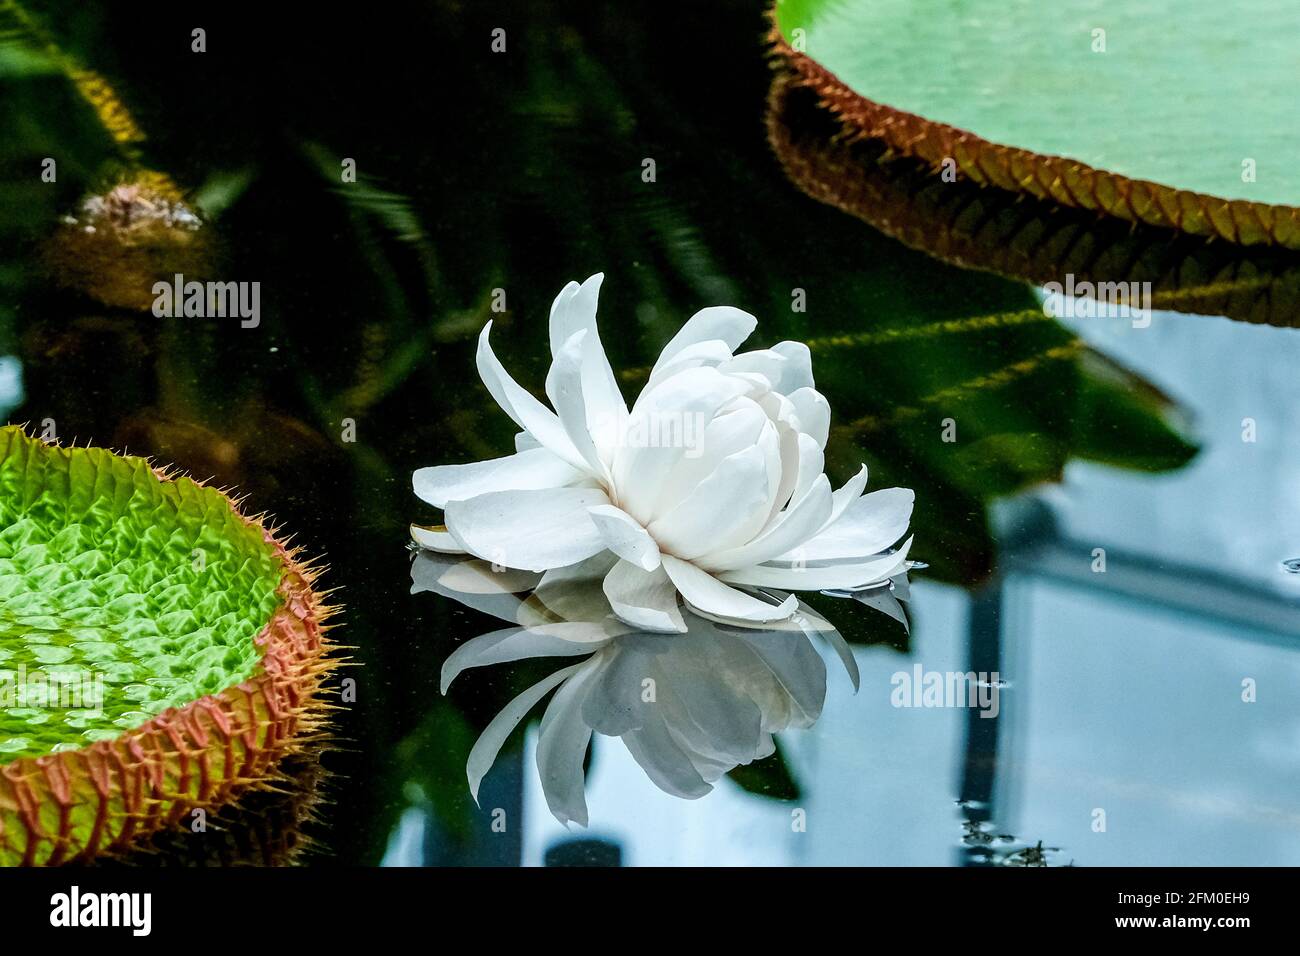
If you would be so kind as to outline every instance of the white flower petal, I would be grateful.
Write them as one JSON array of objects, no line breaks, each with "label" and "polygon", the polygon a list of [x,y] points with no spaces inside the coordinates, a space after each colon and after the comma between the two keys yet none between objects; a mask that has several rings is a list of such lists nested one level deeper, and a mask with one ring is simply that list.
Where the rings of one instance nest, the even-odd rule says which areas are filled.
[{"label": "white flower petal", "polygon": [[665,554],[663,558],[664,568],[686,601],[694,608],[706,614],[727,620],[765,622],[787,619],[798,605],[793,595],[778,605],[771,604],[731,587],[693,564]]},{"label": "white flower petal", "polygon": [[815,439],[820,447],[824,448],[828,439],[831,414],[829,402],[818,392],[810,387],[802,387],[788,394],[788,400],[794,408],[800,430]]},{"label": "white flower petal", "polygon": [[[841,515],[802,545],[798,556],[807,562],[863,559],[881,552],[895,544],[907,530],[914,504],[914,491],[902,488],[890,488],[876,491],[848,502]],[[785,560],[791,556],[783,554],[778,557]]]},{"label": "white flower petal", "polygon": [[[581,304],[576,308],[574,301],[582,287],[577,281],[569,281],[556,296],[552,304],[549,317],[549,338],[552,357],[556,357],[564,344],[576,331],[587,328],[589,324],[595,320],[597,309],[596,297],[586,296]],[[586,281],[596,280],[595,290],[598,294],[599,282],[603,280],[603,274],[598,274]]]},{"label": "white flower petal", "polygon": [[583,329],[574,333],[557,352],[547,376],[545,388],[566,435],[592,474],[604,479],[608,478],[607,469],[598,452],[588,424],[588,410],[584,390],[583,372],[584,362],[584,341],[591,333],[588,329]]},{"label": "white flower petal", "polygon": [[616,451],[612,470],[614,486],[619,492],[619,505],[644,525],[653,517],[653,510],[667,479],[689,450],[683,440],[667,444],[646,439],[662,437],[665,427],[670,426],[681,432],[687,419],[709,422],[719,409],[748,390],[748,385],[735,377],[722,375],[716,369],[700,367],[686,370],[643,392],[636,402],[628,423],[628,444]]},{"label": "white flower petal", "polygon": [[534,706],[553,688],[580,670],[586,662],[559,670],[526,690],[515,698],[493,718],[471,749],[466,768],[470,791],[477,804],[480,781],[492,767],[502,747],[513,730]]},{"label": "white flower petal", "polygon": [[554,816],[565,826],[572,821],[584,826],[588,823],[583,765],[592,730],[581,718],[582,705],[592,679],[598,672],[599,661],[594,658],[584,664],[557,692],[546,709],[541,723],[536,751],[536,759],[546,801]]},{"label": "white flower petal", "polygon": [[647,381],[646,388],[650,388],[665,379],[686,369],[702,366],[717,367],[732,359],[732,351],[725,342],[715,339],[694,343],[684,348],[666,361],[661,358]]},{"label": "white flower petal", "polygon": [[789,429],[781,427],[769,421],[757,442],[764,452],[768,482],[767,492],[769,504],[767,514],[747,537],[752,538],[771,525],[792,494],[794,482],[797,478],[797,461],[798,435]]},{"label": "white flower petal", "polygon": [[789,397],[802,388],[814,388],[811,353],[807,345],[801,342],[783,341],[773,346],[772,350],[786,359],[781,380],[777,384],[777,390]]},{"label": "white flower petal", "polygon": [[465,552],[459,541],[443,526],[423,526],[410,524],[410,533],[413,541],[422,548],[437,552],[449,554],[464,554]]},{"label": "white flower petal", "polygon": [[489,320],[479,337],[476,361],[481,378],[491,394],[504,411],[539,443],[576,468],[586,470],[588,466],[565,432],[557,415],[511,378],[490,347],[489,336],[492,324]]},{"label": "white flower petal", "polygon": [[593,653],[611,638],[599,624],[567,621],[524,628],[518,627],[508,628],[478,636],[457,647],[442,665],[440,691],[445,695],[453,680],[467,669],[538,657],[565,656],[580,656]]},{"label": "white flower petal", "polygon": [[868,469],[864,463],[857,473],[842,486],[833,493],[832,513],[822,531],[829,527],[841,516],[848,506],[860,496],[868,481]]},{"label": "white flower petal", "polygon": [[768,563],[719,573],[719,578],[725,582],[791,590],[857,590],[877,584],[907,568],[906,555],[913,539],[909,538],[897,552],[873,557],[860,561],[819,566],[808,565],[778,566]]},{"label": "white flower petal", "polygon": [[767,462],[763,448],[754,445],[727,458],[682,501],[663,516],[655,519],[648,527],[649,532],[663,549],[683,559],[690,560],[715,549],[729,547],[743,541],[761,526],[769,509]]},{"label": "white flower petal", "polygon": [[706,555],[700,561],[701,566],[711,571],[728,571],[760,564],[784,553],[802,554],[799,547],[822,527],[831,511],[832,497],[828,478],[819,473],[808,490],[798,502],[779,516],[777,522],[761,535],[750,542],[735,548],[723,550]]},{"label": "white flower petal", "polygon": [[463,501],[450,501],[446,509],[447,525],[469,552],[499,565],[526,570],[540,571],[566,566],[588,558],[604,549],[604,541],[587,512],[589,508],[609,502],[603,491],[589,488],[561,488],[557,489],[494,492]]},{"label": "white flower petal", "polygon": [[811,489],[813,484],[824,472],[824,456],[821,445],[810,435],[803,433],[798,433],[798,452],[799,456],[795,483],[790,500],[792,505],[799,503]]},{"label": "white flower petal", "polygon": [[755,329],[757,321],[753,316],[738,309],[726,305],[701,309],[685,324],[663,349],[655,367],[655,371],[691,344],[712,340],[720,340],[733,352]]},{"label": "white flower petal", "polygon": [[779,463],[776,467],[777,484],[771,500],[772,504],[765,527],[773,526],[777,520],[781,511],[790,503],[799,473],[800,449],[799,432],[787,426],[781,426],[779,432]]},{"label": "white flower petal", "polygon": [[781,380],[787,359],[775,351],[768,349],[761,349],[737,354],[730,360],[719,365],[719,370],[727,374],[737,374],[741,375],[756,374],[762,377],[767,389],[780,392],[776,384]]},{"label": "white flower petal", "polygon": [[581,360],[581,380],[585,407],[584,422],[604,462],[609,464],[614,446],[611,440],[627,415],[627,409],[599,334],[597,323],[597,302],[603,274],[597,273],[580,285],[570,282],[553,303],[550,321],[551,354],[557,360],[566,342],[577,332],[586,331],[587,335],[583,342]]},{"label": "white flower petal", "polygon": [[584,480],[586,475],[544,448],[539,447],[509,456],[477,462],[420,468],[414,472],[412,481],[415,495],[438,508],[444,508],[449,500],[461,500],[494,491],[557,488]]},{"label": "white flower petal", "polygon": [[659,565],[649,572],[627,561],[620,561],[606,576],[603,583],[604,593],[615,613],[623,620],[637,628],[656,632],[683,633],[687,630],[677,598],[677,589],[663,568]]},{"label": "white flower petal", "polygon": [[646,571],[651,571],[660,565],[660,551],[654,538],[628,514],[615,506],[607,504],[591,508],[588,513],[606,545],[614,554]]},{"label": "white flower petal", "polygon": [[715,469],[722,460],[757,443],[765,427],[770,428],[771,424],[759,406],[749,398],[740,397],[723,407],[705,428],[696,449],[690,451],[677,462],[664,484],[652,512],[657,515],[664,514],[679,502]]},{"label": "white flower petal", "polygon": [[720,370],[729,374],[757,373],[762,375],[771,390],[783,396],[790,396],[799,390],[812,391],[813,382],[811,366],[811,355],[806,345],[796,342],[784,341],[769,349],[754,350],[740,354],[719,366]]}]

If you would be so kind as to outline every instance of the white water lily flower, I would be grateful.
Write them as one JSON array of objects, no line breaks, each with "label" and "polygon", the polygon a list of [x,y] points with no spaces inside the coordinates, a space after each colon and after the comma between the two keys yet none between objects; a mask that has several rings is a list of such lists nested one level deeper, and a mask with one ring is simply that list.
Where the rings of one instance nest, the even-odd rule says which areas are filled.
[{"label": "white water lily flower", "polygon": [[796,608],[794,596],[773,602],[762,588],[859,590],[882,582],[906,569],[908,546],[892,549],[908,528],[914,496],[908,489],[891,488],[864,495],[866,468],[834,492],[823,471],[831,408],[814,386],[809,349],[796,341],[738,354],[734,352],[757,326],[753,316],[732,307],[707,307],[693,316],[664,348],[639,397],[628,410],[596,329],[600,273],[581,284],[570,282],[555,299],[550,316],[551,366],[544,385],[550,408],[510,378],[489,346],[490,321],[478,339],[477,368],[492,397],[521,428],[514,455],[482,462],[421,468],[412,476],[416,495],[445,511],[445,529],[411,528],[416,543],[433,550],[470,554],[509,568],[550,573],[608,551],[618,558],[604,580],[604,593],[620,618],[642,629],[685,632],[678,594],[694,610],[722,621],[755,624],[787,620]]},{"label": "white water lily flower", "polygon": [[734,768],[771,755],[776,731],[810,727],[820,717],[826,694],[826,668],[811,639],[814,635],[826,641],[840,657],[856,690],[860,677],[851,650],[837,630],[808,607],[799,603],[787,622],[734,628],[685,611],[686,632],[669,636],[633,628],[614,615],[601,585],[618,557],[600,554],[547,579],[534,572],[495,572],[485,561],[421,553],[412,567],[413,592],[434,591],[499,618],[512,626],[473,638],[458,647],[442,665],[442,692],[468,668],[539,657],[580,658],[519,694],[486,727],[470,753],[466,770],[475,801],[480,785],[512,731],[554,689],[541,722],[535,756],[547,804],[560,823],[588,824],[583,764],[593,733],[620,738],[655,786],[672,795],[693,800],[707,794],[718,779]]}]

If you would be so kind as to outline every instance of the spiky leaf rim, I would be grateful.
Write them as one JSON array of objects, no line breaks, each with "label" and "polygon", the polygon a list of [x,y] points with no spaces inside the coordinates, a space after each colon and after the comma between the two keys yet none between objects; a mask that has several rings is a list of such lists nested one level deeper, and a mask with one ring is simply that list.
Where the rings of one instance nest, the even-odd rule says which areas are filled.
[{"label": "spiky leaf rim", "polygon": [[[335,610],[314,587],[320,571],[264,523],[265,515],[244,515],[238,501],[219,491],[238,520],[260,532],[282,569],[276,593],[281,602],[253,641],[263,651],[254,675],[217,693],[166,710],[114,739],[99,741],[78,749],[21,758],[0,766],[0,865],[48,866],[87,861],[101,853],[121,853],[166,827],[189,827],[194,810],[212,811],[229,804],[251,790],[276,788],[280,782],[278,768],[285,757],[328,740],[331,706],[324,698],[323,680],[342,662],[332,656],[326,621]],[[156,466],[151,471],[162,482],[174,481],[179,474]]]}]

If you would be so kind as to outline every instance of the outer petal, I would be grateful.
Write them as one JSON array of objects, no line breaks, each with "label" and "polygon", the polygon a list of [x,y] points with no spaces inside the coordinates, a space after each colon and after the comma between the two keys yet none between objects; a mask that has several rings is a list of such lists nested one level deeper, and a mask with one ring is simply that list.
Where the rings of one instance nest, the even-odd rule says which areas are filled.
[{"label": "outer petal", "polygon": [[793,341],[783,341],[773,346],[772,350],[786,358],[788,362],[784,368],[785,373],[778,385],[778,390],[784,394],[789,395],[803,388],[812,388],[814,383],[810,350],[805,343]]},{"label": "outer petal", "polygon": [[799,556],[806,561],[841,561],[866,558],[879,553],[893,545],[907,530],[913,508],[915,495],[911,489],[891,488],[876,491],[849,502],[840,516],[803,544]]},{"label": "outer petal", "polygon": [[644,528],[625,512],[612,505],[599,505],[588,510],[589,514],[610,551],[646,571],[654,570],[660,563],[660,552],[656,541]]},{"label": "outer petal", "polygon": [[443,526],[422,526],[411,523],[410,530],[412,539],[419,547],[432,551],[448,554],[466,554],[465,550],[457,539]]},{"label": "outer petal", "polygon": [[626,561],[621,561],[607,574],[603,585],[604,593],[615,613],[623,620],[639,629],[671,633],[685,633],[687,629],[677,598],[677,589],[661,565],[650,572]]},{"label": "outer petal", "polygon": [[853,501],[858,500],[868,480],[868,469],[864,463],[857,473],[842,486],[833,493],[832,513],[823,530],[835,522]]},{"label": "outer petal", "polygon": [[824,448],[828,439],[831,411],[828,401],[818,392],[809,386],[790,392],[787,397],[794,409],[799,423],[800,430],[814,438],[820,447]]},{"label": "outer petal", "polygon": [[753,316],[738,309],[726,305],[701,309],[685,324],[663,349],[655,367],[656,371],[685,348],[696,343],[720,339],[733,352],[755,329],[757,321]]},{"label": "outer petal", "polygon": [[594,439],[588,425],[588,407],[584,392],[584,340],[591,334],[589,330],[583,329],[574,333],[563,345],[555,356],[546,380],[546,392],[555,408],[564,432],[592,474],[606,478],[607,470],[597,451]]},{"label": "outer petal", "polygon": [[507,414],[541,444],[576,468],[586,470],[589,466],[575,448],[563,428],[557,415],[511,378],[492,351],[489,340],[492,324],[490,320],[480,334],[476,359],[478,369],[481,377],[492,396]]},{"label": "outer petal", "polygon": [[791,506],[797,505],[811,489],[814,483],[824,475],[824,456],[822,448],[812,436],[800,432],[797,439],[798,447],[798,461],[795,484],[790,499]]},{"label": "outer petal", "polygon": [[[553,357],[557,356],[566,341],[576,332],[587,328],[595,322],[597,310],[599,289],[604,274],[595,274],[581,285],[573,280],[568,282],[553,301],[549,318],[549,331],[550,349]],[[578,296],[586,286],[586,294]]]},{"label": "outer petal", "polygon": [[627,415],[627,409],[599,335],[596,318],[598,296],[604,274],[597,273],[580,285],[570,282],[553,303],[550,321],[551,354],[557,359],[565,343],[577,332],[586,331],[581,364],[582,389],[584,396],[586,426],[607,464],[613,445],[602,437],[613,434]]},{"label": "outer petal", "polygon": [[537,571],[572,565],[605,549],[604,540],[588,514],[588,508],[609,503],[603,490],[587,488],[562,488],[558,489],[492,492],[464,501],[450,501],[446,509],[447,526],[470,553],[506,567]]},{"label": "outer petal", "polygon": [[664,554],[664,567],[674,584],[692,607],[705,614],[735,621],[767,622],[787,619],[797,607],[797,600],[792,595],[779,605],[771,604],[731,587],[692,564]]},{"label": "outer petal", "polygon": [[501,748],[512,731],[534,706],[553,688],[573,675],[585,666],[585,661],[560,670],[534,685],[516,697],[490,722],[471,749],[466,768],[470,791],[477,804],[480,781],[492,767]]},{"label": "outer petal", "polygon": [[912,542],[910,538],[897,552],[873,557],[864,561],[814,566],[810,565],[778,566],[763,564],[720,573],[719,577],[723,581],[761,587],[771,587],[789,590],[823,590],[830,589],[857,590],[879,583],[908,568],[906,554]]},{"label": "outer petal", "polygon": [[478,462],[427,467],[415,470],[412,481],[415,494],[423,500],[439,508],[445,508],[448,500],[462,500],[484,493],[507,490],[525,490],[562,487],[583,480],[585,475],[545,448],[535,448],[509,456]]}]

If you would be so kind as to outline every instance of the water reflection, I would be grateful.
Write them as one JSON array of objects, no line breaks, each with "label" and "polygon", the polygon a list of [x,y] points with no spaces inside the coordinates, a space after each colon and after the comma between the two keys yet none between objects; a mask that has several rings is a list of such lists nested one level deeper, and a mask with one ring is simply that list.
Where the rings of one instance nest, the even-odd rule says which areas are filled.
[{"label": "water reflection", "polygon": [[[488,724],[469,755],[467,773],[474,798],[509,735],[548,693],[555,692],[542,718],[536,751],[546,802],[559,822],[588,823],[583,764],[593,733],[619,738],[650,780],[664,792],[686,799],[702,798],[726,773],[775,753],[774,733],[810,727],[820,718],[827,693],[827,672],[816,643],[823,642],[837,653],[856,691],[861,677],[846,640],[832,624],[804,603],[786,622],[742,628],[715,621],[684,607],[685,634],[667,634],[638,630],[616,617],[600,585],[614,558],[599,556],[558,572],[494,571],[489,562],[420,551],[412,565],[413,593],[432,591],[506,621],[512,626],[483,634],[459,645],[442,666],[442,692],[466,669],[538,657],[583,658],[577,663],[561,668],[518,695]],[[905,622],[906,573],[886,585],[853,597]],[[777,603],[787,596],[774,592],[767,597]]]}]

